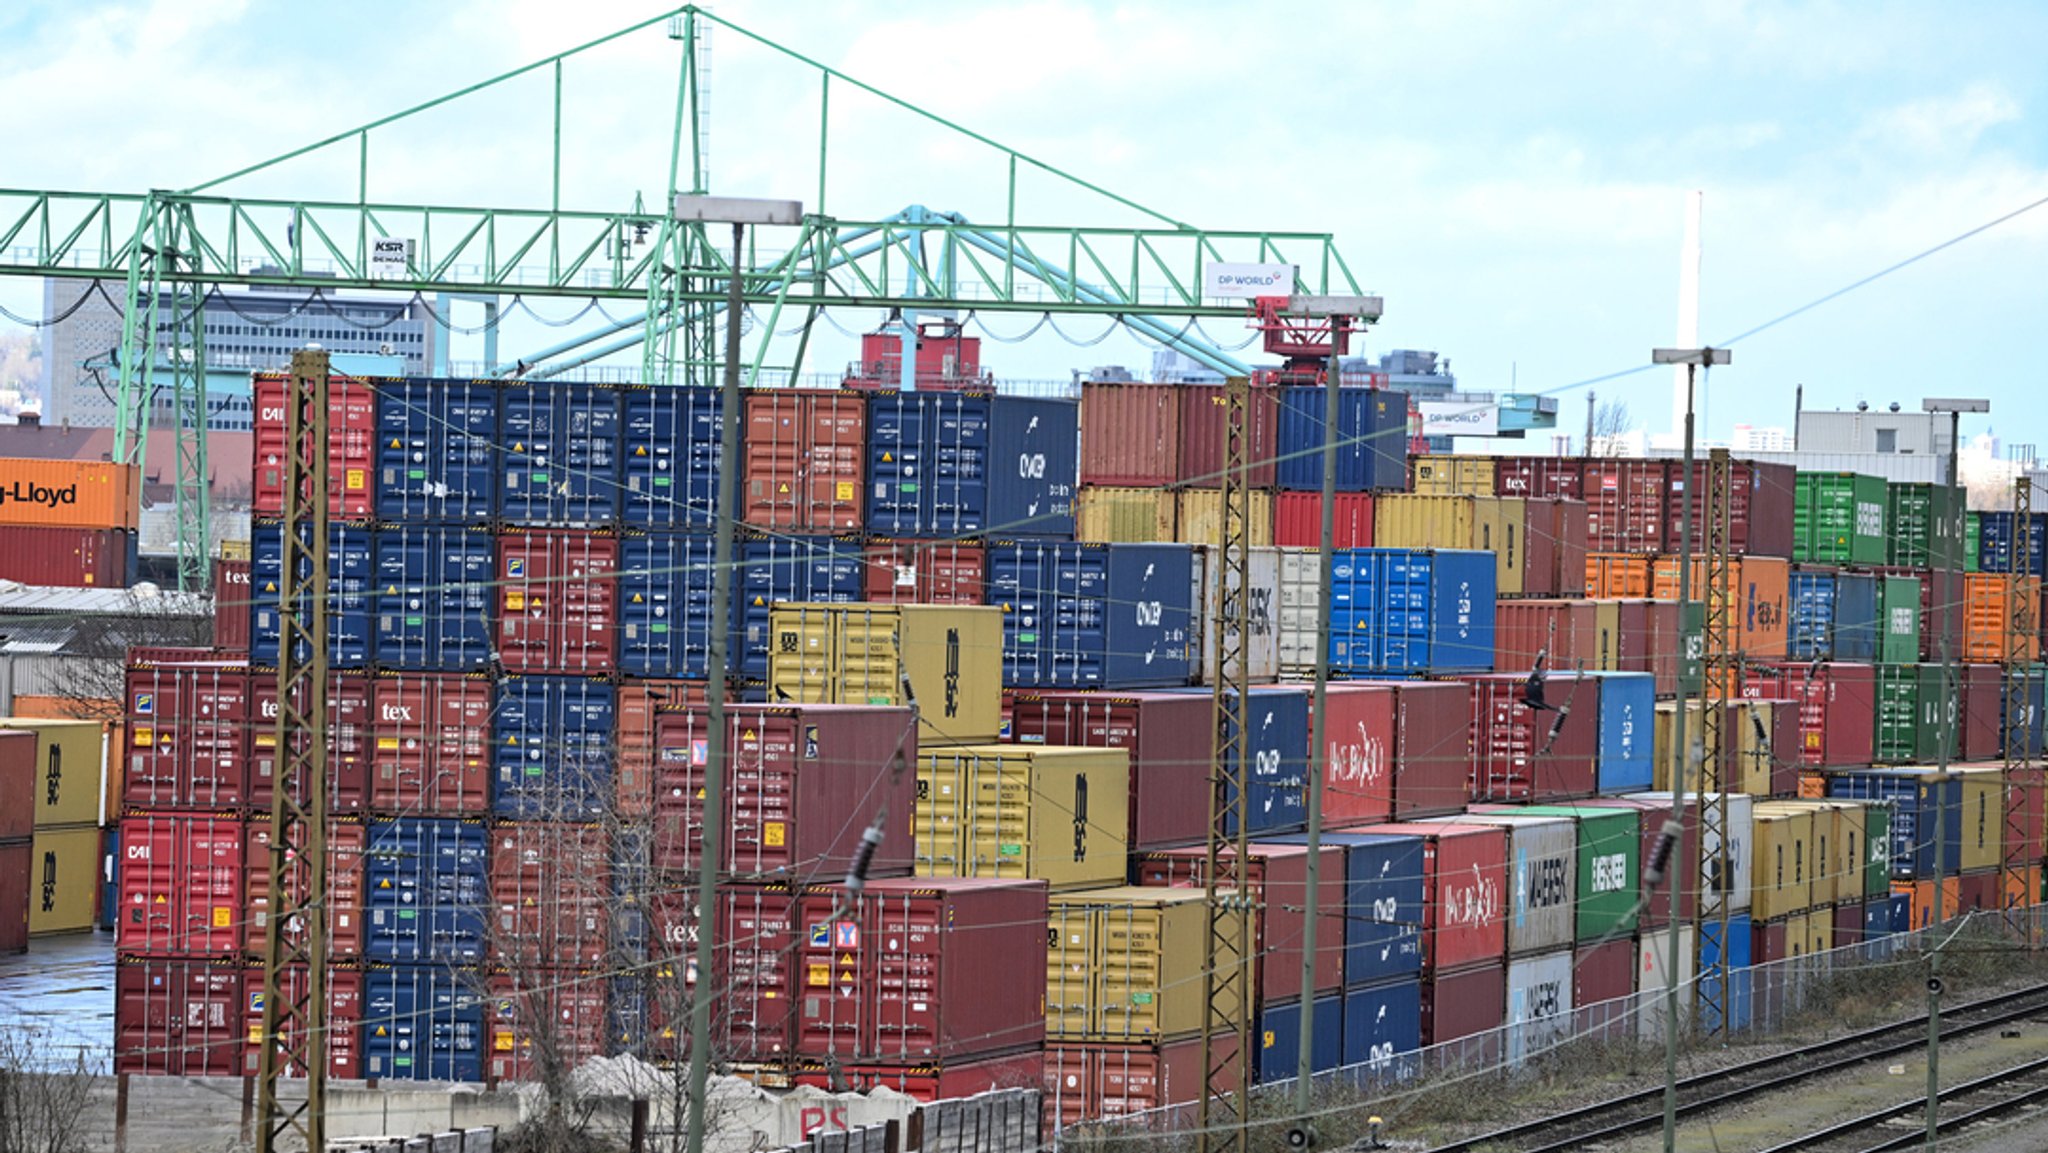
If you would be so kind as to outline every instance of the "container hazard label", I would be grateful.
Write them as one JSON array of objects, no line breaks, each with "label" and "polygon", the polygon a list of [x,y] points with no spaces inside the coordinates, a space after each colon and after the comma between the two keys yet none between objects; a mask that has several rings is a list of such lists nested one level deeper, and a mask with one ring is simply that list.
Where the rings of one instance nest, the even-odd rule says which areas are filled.
[{"label": "container hazard label", "polygon": [[807,985],[811,987],[829,987],[831,983],[831,968],[829,964],[812,964],[807,967]]},{"label": "container hazard label", "polygon": [[764,827],[764,843],[767,847],[778,848],[785,846],[786,836],[784,822],[767,822]]},{"label": "container hazard label", "polygon": [[850,501],[854,499],[854,485],[850,482],[836,482],[835,491],[835,499],[841,501]]},{"label": "container hazard label", "polygon": [[345,488],[352,491],[365,489],[366,485],[366,470],[358,468],[352,468],[345,471]]},{"label": "container hazard label", "polygon": [[223,929],[233,927],[234,910],[229,907],[221,906],[212,908],[212,927]]}]

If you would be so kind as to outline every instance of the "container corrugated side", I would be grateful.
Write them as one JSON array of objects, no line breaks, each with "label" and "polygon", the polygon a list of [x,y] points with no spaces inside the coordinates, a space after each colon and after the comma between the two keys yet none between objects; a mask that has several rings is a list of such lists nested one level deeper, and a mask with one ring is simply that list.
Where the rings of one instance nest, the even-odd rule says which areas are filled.
[{"label": "container corrugated side", "polygon": [[1178,499],[1172,491],[1163,489],[1107,486],[1084,486],[1079,492],[1076,503],[1076,540],[1106,543],[1146,543],[1177,540]]},{"label": "container corrugated side", "polygon": [[[1348,492],[1405,489],[1407,482],[1407,395],[1384,390],[1339,388],[1338,406],[1336,490]],[[1291,386],[1280,388],[1276,483],[1280,489],[1321,491],[1322,486],[1322,454],[1326,436],[1326,398],[1320,386]]]},{"label": "container corrugated side", "polygon": [[379,522],[458,524],[486,522],[496,514],[498,485],[497,448],[499,385],[495,380],[440,379],[372,381],[377,397],[376,449],[376,514]]},{"label": "container corrugated side", "polygon": [[[1207,487],[1220,486],[1223,478],[1224,435],[1228,410],[1221,385],[1182,385],[1180,391],[1179,453],[1176,478],[1180,484]],[[1246,391],[1245,456],[1248,463],[1247,484],[1255,489],[1271,488],[1275,482],[1279,411],[1278,390],[1256,386]]]},{"label": "container corrugated side", "polygon": [[1188,546],[1175,544],[1094,544],[1007,541],[990,544],[988,601],[1004,609],[1004,686],[1022,688],[1069,687],[1123,689],[1184,685],[1192,678],[1193,555]]},{"label": "container corrugated side", "polygon": [[1166,486],[1178,479],[1183,389],[1169,384],[1084,383],[1081,398],[1081,480],[1089,485]]},{"label": "container corrugated side", "polygon": [[0,525],[0,579],[38,586],[92,588],[126,588],[134,582],[138,557],[136,532],[127,529]]},{"label": "container corrugated side", "polygon": [[1124,750],[1045,746],[971,745],[920,750],[918,757],[918,797],[913,818],[916,872],[921,877],[968,877],[1047,880],[1056,888],[1081,888],[1114,883],[1125,875],[1129,763]]}]

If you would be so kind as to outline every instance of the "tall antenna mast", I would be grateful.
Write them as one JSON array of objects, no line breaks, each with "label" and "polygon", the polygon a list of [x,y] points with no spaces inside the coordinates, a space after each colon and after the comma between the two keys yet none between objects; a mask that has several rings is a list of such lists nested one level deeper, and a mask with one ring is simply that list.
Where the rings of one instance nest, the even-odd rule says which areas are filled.
[{"label": "tall antenna mast", "polygon": [[[1676,347],[1686,349],[1701,347],[1699,337],[1699,281],[1702,258],[1701,227],[1703,192],[1695,190],[1686,194],[1684,234],[1681,252]],[[1682,441],[1685,435],[1685,420],[1688,407],[1688,366],[1675,364],[1672,387],[1671,432],[1674,442]],[[1704,418],[1708,405],[1708,397],[1703,386],[1697,399],[1700,415]]]}]

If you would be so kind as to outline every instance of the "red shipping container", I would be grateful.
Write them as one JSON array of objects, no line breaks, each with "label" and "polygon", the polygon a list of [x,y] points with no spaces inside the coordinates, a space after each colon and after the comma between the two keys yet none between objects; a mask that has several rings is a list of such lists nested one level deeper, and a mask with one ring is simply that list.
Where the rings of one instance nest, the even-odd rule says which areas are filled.
[{"label": "red shipping container", "polygon": [[0,525],[0,579],[47,587],[91,587],[121,589],[131,584],[137,543],[134,532],[125,529]]},{"label": "red shipping container", "polygon": [[2002,723],[2004,704],[2003,670],[1999,665],[1981,664],[1965,664],[1960,667],[1959,685],[1962,709],[1959,727],[1961,759],[1965,761],[1985,761],[1999,759],[2003,745]]},{"label": "red shipping container", "polygon": [[[1263,912],[1257,919],[1259,988],[1262,999],[1270,1003],[1301,995],[1304,939],[1306,919],[1308,850],[1305,845],[1252,843],[1249,888]],[[1343,949],[1331,943],[1344,941],[1345,916],[1336,879],[1346,867],[1341,846],[1322,846],[1318,906],[1324,910],[1318,918],[1317,993],[1342,988]],[[1206,848],[1185,848],[1148,853],[1134,862],[1139,885],[1195,888],[1206,884]]]},{"label": "red shipping container", "polygon": [[172,959],[123,955],[116,964],[114,1072],[225,1077],[241,1075],[248,1033],[244,966],[238,959]]},{"label": "red shipping container", "polygon": [[1556,498],[1583,499],[1584,459],[1571,457],[1502,457],[1496,459],[1495,476],[1495,495],[1533,499]]},{"label": "red shipping container", "polygon": [[[331,674],[327,720],[330,737],[327,746],[329,786],[327,802],[330,814],[360,813],[368,805],[371,773],[372,722],[371,680],[362,674]],[[251,701],[249,774],[246,805],[254,812],[269,813],[273,804],[273,784],[278,762],[277,730],[279,711],[276,678],[259,673],[251,676]]]},{"label": "red shipping container", "polygon": [[1044,1036],[1047,887],[1038,881],[946,878],[909,878],[870,882],[850,914],[839,907],[845,895],[832,889],[801,896],[803,990],[798,1011],[798,1048],[800,1055],[879,1063],[939,1062],[1040,1047]]},{"label": "red shipping container", "polygon": [[1574,957],[1573,1034],[1604,1040],[1634,1039],[1637,1029],[1634,1013],[1636,943],[1633,937],[1626,937],[1578,949]]},{"label": "red shipping container", "polygon": [[1751,963],[1753,967],[1767,965],[1771,963],[1784,960],[1789,956],[1788,926],[1784,920],[1762,923],[1752,923],[1752,938]]},{"label": "red shipping container", "polygon": [[236,818],[142,812],[125,817],[120,824],[121,857],[117,865],[117,945],[123,952],[191,956],[238,956],[243,940],[245,852],[243,823]]},{"label": "red shipping container", "polygon": [[1532,500],[1525,501],[1526,527],[1525,534],[1524,595],[1580,598],[1585,594],[1587,558],[1587,506],[1582,502],[1558,499]]},{"label": "red shipping container", "polygon": [[1394,812],[1397,819],[1456,814],[1469,802],[1473,752],[1471,728],[1472,687],[1464,681],[1430,682],[1392,682],[1397,702],[1394,772]]},{"label": "red shipping container", "polygon": [[531,673],[604,674],[615,668],[619,555],[617,538],[589,531],[512,532],[499,537],[500,627],[500,657],[506,671]]},{"label": "red shipping container", "polygon": [[519,968],[492,974],[485,983],[491,1014],[485,1078],[491,1082],[540,1080],[543,1059],[557,1060],[570,1069],[605,1053],[608,974],[553,968]]},{"label": "red shipping container", "polygon": [[1958,884],[1959,908],[1948,912],[1952,916],[1968,912],[1999,911],[2002,906],[2000,895],[2001,871],[1996,867],[1960,875]]},{"label": "red shipping container", "polygon": [[[1421,1040],[1424,1047],[1477,1036],[1499,1028],[1506,1019],[1506,963],[1497,960],[1438,973],[1421,983]],[[1475,1043],[1479,1047],[1466,1056],[1481,1068],[1499,1059],[1501,1042],[1498,1032]]]},{"label": "red shipping container", "polygon": [[492,956],[503,964],[571,967],[603,962],[609,943],[610,909],[615,902],[610,886],[610,839],[602,825],[553,822],[499,822],[491,833],[490,890],[496,914],[491,929]]},{"label": "red shipping container", "polygon": [[1471,795],[1475,801],[1549,802],[1591,796],[1596,790],[1600,680],[1573,672],[1554,672],[1545,679],[1547,710],[1534,709],[1526,703],[1526,672],[1468,677],[1473,687],[1471,720],[1473,748]]},{"label": "red shipping container", "polygon": [[[795,954],[799,926],[797,901],[787,885],[740,882],[721,891],[719,931],[715,943],[713,1002],[714,1038],[729,1059],[744,1062],[784,1062],[795,1052],[796,998],[800,990]],[[686,1024],[696,978],[695,889],[660,889],[648,904],[650,948],[656,957],[675,961],[641,971],[651,1055],[669,1060],[688,1055]]]},{"label": "red shipping container", "polygon": [[1870,722],[1875,708],[1875,668],[1870,665],[1834,662],[1749,666],[1744,696],[1787,698],[1797,703],[1799,762],[1813,767],[1861,767],[1871,764],[1874,730]]},{"label": "red shipping container", "polygon": [[1595,604],[1587,600],[1502,600],[1497,605],[1495,631],[1495,668],[1525,673],[1534,667],[1538,653],[1547,653],[1546,669],[1568,672],[1579,669],[1596,670],[1600,668]]},{"label": "red shipping container", "polygon": [[[334,517],[368,517],[374,514],[375,493],[372,485],[377,447],[376,395],[366,380],[335,374],[329,378],[329,510]],[[279,516],[283,511],[286,464],[292,452],[287,439],[286,374],[257,374],[254,385],[253,451],[254,455],[252,511],[257,515]]]},{"label": "red shipping container", "polygon": [[[361,956],[365,919],[363,915],[367,829],[358,822],[335,821],[327,825],[327,928],[330,953],[336,958],[353,958]],[[239,922],[242,951],[256,958],[266,955],[269,918],[272,910],[270,879],[272,860],[271,819],[265,818],[247,821],[244,844],[244,901]],[[304,883],[296,887],[303,898]],[[297,940],[302,934],[294,932],[291,939]]]},{"label": "red shipping container", "polygon": [[[824,1062],[802,1061],[794,1078],[795,1084],[828,1090],[867,1093],[883,1087],[925,1104],[961,1098],[1000,1089],[1021,1088],[1038,1089],[1045,1083],[1045,1051],[1034,1049],[1012,1054],[941,1063],[834,1066]],[[801,1109],[800,1120],[806,1140],[815,1132],[844,1130],[847,1126],[842,1106],[822,1103]]]},{"label": "red shipping container", "polygon": [[1642,459],[1590,459],[1585,462],[1581,498],[1587,502],[1589,515],[1588,545],[1594,551],[1661,553],[1667,551],[1667,488],[1669,477],[1668,461]]},{"label": "red shipping container", "polygon": [[657,716],[661,709],[706,706],[706,683],[699,681],[632,679],[623,680],[618,686],[616,707],[617,727],[616,771],[619,816],[626,818],[642,818],[651,815],[656,784]]},{"label": "red shipping container", "polygon": [[[1177,479],[1182,485],[1220,489],[1224,472],[1224,438],[1228,411],[1222,385],[1181,385],[1180,390],[1180,432]],[[1272,388],[1252,388],[1247,392],[1245,457],[1249,463],[1248,484],[1254,488],[1272,488],[1276,481],[1279,390]]]},{"label": "red shipping container", "polygon": [[[1273,543],[1278,546],[1321,548],[1321,494],[1313,492],[1277,492],[1273,496],[1274,519]],[[1374,536],[1374,496],[1370,493],[1338,493],[1334,503],[1333,548],[1353,548],[1372,547]]]},{"label": "red shipping container", "polygon": [[1204,840],[1208,834],[1209,774],[1213,748],[1213,702],[1207,697],[1178,693],[1023,692],[1015,693],[1009,732],[1014,743],[1120,748],[1130,753],[1129,848],[1134,852],[1188,844]]},{"label": "red shipping container", "polygon": [[27,950],[29,914],[28,902],[33,846],[31,840],[0,842],[0,955],[20,953]]},{"label": "red shipping container", "polygon": [[857,531],[862,527],[866,434],[866,403],[857,393],[828,390],[771,389],[752,392],[746,398],[742,460],[745,482],[742,522],[758,527],[821,533]]},{"label": "red shipping container", "polygon": [[1804,723],[1801,704],[1795,699],[1768,699],[1772,705],[1769,747],[1772,751],[1770,773],[1771,797],[1788,798],[1797,796],[1799,772],[1802,763],[1794,750],[1803,750]]},{"label": "red shipping container", "polygon": [[0,843],[29,839],[34,832],[36,787],[41,775],[37,757],[38,736],[32,730],[0,730],[0,767]]},{"label": "red shipping container", "polygon": [[[843,875],[859,850],[865,829],[878,811],[892,815],[869,864],[869,877],[905,876],[911,871],[914,850],[909,818],[916,805],[916,730],[909,708],[847,705],[743,706],[728,709],[729,744],[724,866],[761,878]],[[699,867],[704,817],[700,793],[710,731],[708,710],[680,709],[659,714],[652,864],[658,870],[689,873]]]},{"label": "red shipping container", "polygon": [[[363,975],[360,970],[330,966],[327,972],[328,1035],[323,1047],[328,1054],[328,1077],[343,1079],[363,1079],[364,1073],[357,1051],[362,1013]],[[259,1072],[265,977],[264,967],[257,965],[243,969],[246,1042],[241,1075],[254,1078]],[[285,972],[286,995],[293,998],[305,997],[306,969],[294,966]],[[304,1071],[293,1066],[284,1073],[290,1077],[304,1077]]]},{"label": "red shipping container", "polygon": [[1681,607],[1676,601],[1637,601],[1642,606],[1640,620],[1644,631],[1639,649],[1636,638],[1630,636],[1627,621],[1630,615],[1625,607],[1622,613],[1625,655],[1636,651],[1642,655],[1637,665],[1625,666],[1623,671],[1646,671],[1653,674],[1656,690],[1660,697],[1676,695],[1684,642]]},{"label": "red shipping container", "polygon": [[1081,484],[1163,488],[1178,481],[1183,388],[1173,385],[1114,383],[1084,383],[1082,390],[1080,416],[1081,438]]},{"label": "red shipping container", "polygon": [[1835,948],[1862,943],[1863,938],[1865,906],[1862,900],[1837,904],[1834,908],[1832,922],[1832,940]]},{"label": "red shipping container", "polygon": [[883,540],[870,543],[865,550],[865,600],[870,603],[907,603],[980,606],[984,604],[986,551],[983,545],[944,541]]},{"label": "red shipping container", "polygon": [[[1137,1045],[1063,1042],[1048,1044],[1045,1056],[1045,1116],[1048,1123],[1064,1127],[1087,1120],[1141,1113],[1171,1105],[1189,1104],[1199,1100],[1207,1089],[1201,1036],[1178,1040]],[[1224,1032],[1213,1039],[1217,1056],[1226,1061],[1235,1053],[1236,1034]]]},{"label": "red shipping container", "polygon": [[246,656],[250,646],[250,625],[252,606],[251,562],[247,560],[221,560],[215,560],[213,580],[215,603],[214,630],[214,647],[222,652]]},{"label": "red shipping container", "polygon": [[492,684],[485,675],[384,672],[373,682],[372,765],[370,777],[370,808],[376,813],[412,816],[468,816],[488,813],[491,772]]},{"label": "red shipping container", "polygon": [[1332,684],[1328,686],[1325,714],[1325,777],[1323,804],[1324,821],[1331,826],[1392,819],[1394,814],[1394,768],[1398,731],[1399,698],[1396,688],[1387,684]]},{"label": "red shipping container", "polygon": [[[1730,467],[1729,548],[1733,554],[1789,558],[1792,554],[1795,499],[1794,466],[1732,461]],[[1683,462],[1668,462],[1667,538],[1675,549],[1679,539],[1688,489]],[[1704,540],[1706,461],[1695,461],[1692,476],[1692,495],[1696,542]]]},{"label": "red shipping container", "polygon": [[1424,837],[1423,971],[1446,971],[1473,964],[1499,960],[1505,956],[1506,829],[1495,826],[1443,824],[1390,823],[1363,827],[1355,831]]},{"label": "red shipping container", "polygon": [[211,662],[186,664],[132,663],[126,675],[128,748],[123,783],[123,804],[133,808],[220,810],[241,807],[247,795],[251,675],[246,662]]}]

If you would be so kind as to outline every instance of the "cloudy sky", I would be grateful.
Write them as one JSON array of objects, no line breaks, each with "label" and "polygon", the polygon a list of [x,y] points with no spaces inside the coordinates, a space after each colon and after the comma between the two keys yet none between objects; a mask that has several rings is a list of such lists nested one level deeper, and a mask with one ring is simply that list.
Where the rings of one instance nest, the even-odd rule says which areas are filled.
[{"label": "cloudy sky", "polygon": [[[1440,350],[1468,389],[1546,390],[1635,365],[1674,336],[1683,193],[1705,190],[1703,337],[1719,342],[2048,195],[2047,7],[2030,4],[1271,3],[734,3],[712,6],[721,17],[1173,218],[1219,229],[1330,230],[1364,287],[1385,294],[1388,316],[1367,347]],[[10,108],[6,186],[138,191],[194,185],[660,13],[665,6],[628,0],[368,0],[320,6],[276,0],[71,0],[0,7],[0,107]],[[1736,366],[1716,376],[1709,426],[1789,423],[1795,383],[1815,408],[1985,394],[2004,440],[2048,442],[2036,345],[2048,308],[2048,207],[2042,207],[1737,345]],[[371,199],[513,206],[547,202],[551,80],[544,72],[372,136]],[[664,188],[677,47],[655,26],[566,66],[565,205],[611,209]],[[847,218],[882,215],[913,203],[999,219],[1006,169],[989,149],[844,88],[834,89],[828,210]],[[712,45],[711,172],[715,192],[816,198],[818,83],[800,67],[721,29]],[[984,353],[999,373],[1043,378],[1102,363],[1146,364],[1149,350],[1121,336],[1084,349],[1047,333]],[[353,147],[319,153],[227,187],[248,194],[344,199],[354,195]],[[1026,176],[1021,219],[1052,224],[1131,224],[1127,208]],[[1669,377],[1649,372],[1599,386],[1658,429],[1669,421]],[[41,293],[17,281],[0,286],[0,304],[39,310]],[[510,332],[507,353],[546,345],[557,333]],[[1568,426],[1583,422],[1584,389],[1560,393]],[[1023,318],[996,317],[992,329],[1021,331]],[[1062,325],[1085,340],[1100,326]]]}]

